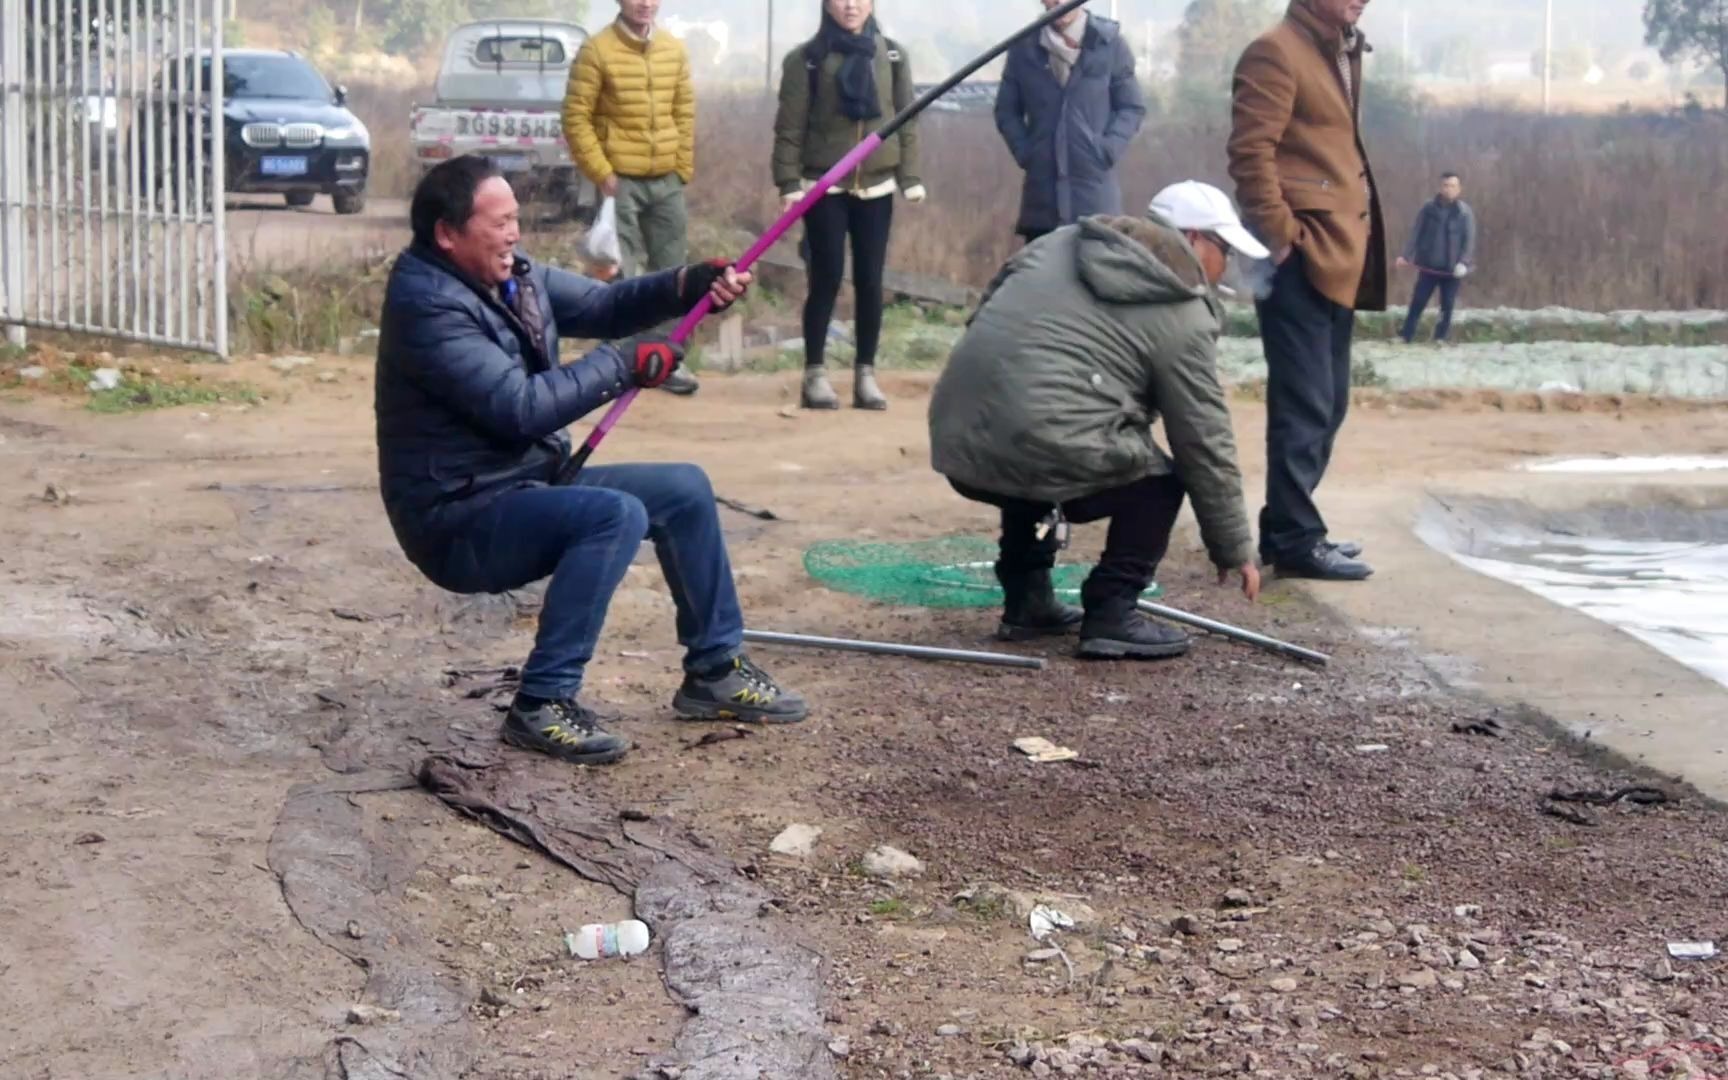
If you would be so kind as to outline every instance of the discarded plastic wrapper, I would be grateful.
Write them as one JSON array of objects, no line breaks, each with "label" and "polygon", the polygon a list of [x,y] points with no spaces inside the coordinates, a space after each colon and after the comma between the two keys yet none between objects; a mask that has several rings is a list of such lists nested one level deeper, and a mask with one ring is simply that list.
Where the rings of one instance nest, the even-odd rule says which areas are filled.
[{"label": "discarded plastic wrapper", "polygon": [[1719,954],[1714,942],[1680,942],[1667,944],[1668,952],[1671,958],[1686,960],[1706,960],[1713,959]]},{"label": "discarded plastic wrapper", "polygon": [[1075,922],[1068,914],[1044,905],[1039,905],[1032,910],[1028,918],[1031,934],[1035,940],[1042,941],[1055,931],[1075,928]]},{"label": "discarded plastic wrapper", "polygon": [[1059,746],[1042,737],[1026,737],[1015,740],[1014,747],[1038,763],[1049,763],[1076,760],[1080,757],[1078,752],[1068,748]]}]

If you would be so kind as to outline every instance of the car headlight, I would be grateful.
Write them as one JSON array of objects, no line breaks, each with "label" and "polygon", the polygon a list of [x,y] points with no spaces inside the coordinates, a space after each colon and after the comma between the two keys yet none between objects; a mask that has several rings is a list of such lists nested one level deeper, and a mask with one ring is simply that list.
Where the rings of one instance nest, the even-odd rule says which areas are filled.
[{"label": "car headlight", "polygon": [[369,133],[365,126],[358,121],[332,128],[326,130],[324,137],[326,143],[347,144],[362,144],[368,141]]}]

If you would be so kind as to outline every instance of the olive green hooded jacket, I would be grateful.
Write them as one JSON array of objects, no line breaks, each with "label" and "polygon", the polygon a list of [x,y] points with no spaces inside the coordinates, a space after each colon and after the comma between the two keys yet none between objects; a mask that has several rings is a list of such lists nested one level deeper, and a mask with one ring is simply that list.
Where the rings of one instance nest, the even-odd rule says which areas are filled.
[{"label": "olive green hooded jacket", "polygon": [[[936,386],[929,411],[933,468],[952,480],[995,494],[1056,504],[1156,475],[1177,474],[1186,488],[1212,562],[1231,569],[1251,562],[1254,552],[1226,398],[1214,362],[1222,314],[1197,256],[1180,233],[1158,219],[1100,216],[1058,230],[1017,252],[992,283]],[[1151,427],[1161,417],[1170,454],[1154,443]]]}]

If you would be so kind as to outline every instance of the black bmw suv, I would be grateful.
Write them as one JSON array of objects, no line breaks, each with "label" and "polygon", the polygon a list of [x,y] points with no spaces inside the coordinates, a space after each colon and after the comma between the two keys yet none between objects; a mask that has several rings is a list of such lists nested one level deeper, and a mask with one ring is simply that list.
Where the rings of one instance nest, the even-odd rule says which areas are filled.
[{"label": "black bmw suv", "polygon": [[[290,206],[307,206],[320,194],[330,195],[337,214],[355,214],[363,211],[370,160],[370,137],[366,126],[345,106],[346,88],[332,85],[303,57],[288,51],[232,49],[222,51],[225,92],[224,116],[226,189],[229,194],[281,193]],[[197,55],[201,91],[209,92],[212,56],[206,51]],[[165,90],[172,95],[179,68],[171,68]],[[165,152],[162,161],[174,160]]]}]

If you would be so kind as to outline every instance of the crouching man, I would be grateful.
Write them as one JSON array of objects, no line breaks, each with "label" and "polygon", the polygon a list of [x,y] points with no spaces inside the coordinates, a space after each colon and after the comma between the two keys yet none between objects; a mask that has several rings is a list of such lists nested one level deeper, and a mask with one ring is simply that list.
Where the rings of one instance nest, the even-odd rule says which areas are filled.
[{"label": "crouching man", "polygon": [[[610,601],[644,539],[652,540],[676,604],[678,637],[685,649],[685,678],[672,703],[684,718],[794,723],[808,715],[804,699],[778,686],[742,653],[743,623],[712,491],[704,471],[693,465],[628,464],[585,468],[574,485],[558,486],[556,476],[571,454],[567,425],[634,388],[658,387],[678,368],[683,351],[649,329],[681,315],[708,293],[722,307],[742,296],[750,277],[713,264],[697,264],[607,285],[535,263],[518,253],[518,206],[510,186],[484,158],[460,157],[433,168],[419,185],[411,205],[413,244],[399,255],[387,286],[377,363],[375,406],[382,496],[404,554],[435,584],[458,593],[498,593],[549,577],[535,643],[502,730],[504,741],[581,764],[605,764],[624,756],[628,742],[606,731],[577,698]],[[609,340],[573,363],[559,362],[559,337]]]},{"label": "crouching man", "polygon": [[[962,496],[1001,510],[1000,554],[995,568],[1006,597],[999,636],[1010,640],[1069,633],[1079,626],[1081,657],[1152,659],[1181,655],[1189,646],[1187,634],[1142,616],[1136,602],[1154,578],[1185,497],[1192,498],[1199,528],[1222,584],[1234,570],[1249,601],[1256,600],[1260,585],[1226,400],[1214,364],[1221,312],[1211,290],[1227,269],[1229,252],[1265,259],[1267,251],[1246,232],[1226,195],[1207,185],[1187,181],[1159,193],[1147,218],[1096,216],[1057,230],[1014,255],[992,283],[935,389],[929,415],[934,466]],[[1110,521],[1104,553],[1082,588],[1083,611],[1058,602],[1050,578],[1058,547],[1055,510],[1068,522]],[[1152,439],[1151,424],[1161,415],[1172,454],[1166,455]]]}]

